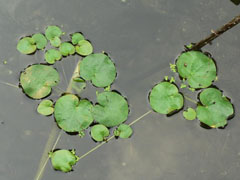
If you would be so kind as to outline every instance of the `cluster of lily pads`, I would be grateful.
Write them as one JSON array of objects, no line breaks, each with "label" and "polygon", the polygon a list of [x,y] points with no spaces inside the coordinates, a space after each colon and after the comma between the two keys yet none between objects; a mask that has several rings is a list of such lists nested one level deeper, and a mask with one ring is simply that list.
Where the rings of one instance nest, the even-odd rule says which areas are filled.
[{"label": "cluster of lily pads", "polygon": [[[234,116],[234,109],[230,99],[224,96],[222,91],[217,88],[213,86],[213,82],[217,80],[217,70],[216,65],[214,61],[209,54],[200,51],[196,51],[186,50],[177,59],[175,64],[170,64],[170,68],[174,73],[178,73],[180,78],[182,82],[180,89],[188,87],[190,91],[199,91],[198,97],[199,101],[197,104],[196,110],[190,107],[183,112],[184,118],[188,120],[193,120],[197,118],[201,123],[200,124],[208,127],[209,128],[224,128],[227,124],[227,120]],[[174,78],[168,79],[167,75],[164,80],[158,84],[154,86],[150,93],[149,98],[150,104],[153,110],[161,114],[171,115],[183,109],[184,103],[184,97],[182,93],[180,93],[178,88],[175,82]]]},{"label": "cluster of lily pads", "polygon": [[[86,86],[86,82],[89,81],[95,86],[99,88],[104,88],[104,91],[100,93],[96,92],[97,102],[95,105],[90,101],[72,93],[65,93],[54,102],[51,100],[42,100],[38,106],[37,110],[40,114],[48,116],[53,114],[59,128],[68,133],[78,133],[82,138],[85,134],[85,130],[91,128],[90,133],[93,140],[98,142],[107,141],[110,134],[109,128],[115,128],[113,133],[115,137],[128,138],[131,136],[133,131],[129,125],[123,123],[127,120],[129,112],[129,108],[127,100],[119,93],[110,88],[116,77],[116,69],[114,63],[106,53],[93,53],[93,48],[90,42],[80,33],[75,33],[70,35],[72,41],[68,42],[62,42],[61,36],[65,34],[58,26],[48,26],[44,34],[38,33],[31,36],[20,39],[17,45],[17,50],[24,54],[32,54],[37,50],[43,50],[46,48],[49,40],[51,48],[45,51],[45,61],[49,64],[33,64],[20,73],[20,85],[24,93],[29,97],[33,99],[43,99],[50,95],[53,87],[58,85],[60,79],[58,71],[50,65],[63,58],[76,53],[83,57],[79,64],[79,74],[73,77],[70,83],[74,87],[80,91]],[[74,151],[64,150],[64,149],[51,152],[49,153],[54,169],[59,170],[64,172],[68,172],[72,170],[72,166],[79,160]]]}]

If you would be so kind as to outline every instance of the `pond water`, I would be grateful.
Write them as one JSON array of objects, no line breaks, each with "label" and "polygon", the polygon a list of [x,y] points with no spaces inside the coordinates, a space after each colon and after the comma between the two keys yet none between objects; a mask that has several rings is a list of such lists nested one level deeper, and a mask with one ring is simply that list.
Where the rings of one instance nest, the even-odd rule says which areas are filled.
[{"label": "pond water", "polygon": [[[37,114],[36,109],[40,101],[35,101],[26,97],[18,87],[20,71],[31,64],[44,62],[42,51],[30,56],[20,54],[16,49],[16,44],[20,37],[43,31],[49,25],[60,25],[67,35],[73,32],[80,31],[92,42],[96,53],[106,51],[115,62],[118,74],[117,79],[112,87],[127,97],[130,104],[131,112],[127,123],[131,122],[150,110],[148,102],[148,93],[152,87],[163,79],[165,75],[173,75],[170,71],[169,66],[183,49],[183,45],[199,41],[208,35],[211,29],[216,29],[234,17],[239,14],[239,6],[235,6],[231,1],[205,0],[194,1],[186,0],[177,1],[171,0],[66,0],[0,0],[0,123],[0,180],[19,180],[34,179],[46,155],[45,149],[51,149],[60,131],[55,124],[53,117],[45,117]],[[240,44],[239,25],[215,40],[212,45],[205,46],[203,50],[211,53],[217,62],[218,70],[218,81],[214,84],[224,91],[224,94],[232,99],[235,109],[235,116],[224,130],[218,129],[208,130],[200,127],[198,121],[186,121],[180,112],[170,117],[151,112],[133,125],[134,135],[129,139],[114,139],[78,162],[73,172],[65,174],[53,170],[49,161],[46,166],[41,179],[46,180],[70,180],[74,179],[89,180],[119,180],[123,179],[128,180],[150,179],[155,180],[207,180],[211,179],[224,180],[238,180],[240,164],[240,145],[239,141],[240,131],[239,111],[240,103],[239,90]],[[78,156],[82,155],[97,145],[88,135],[82,139],[77,136],[71,136],[63,132],[55,148],[75,149]],[[65,90],[80,56],[73,56],[56,63],[55,67],[59,70],[61,78],[60,89],[54,88],[51,98],[54,99]],[[88,86],[88,91],[81,95],[95,101],[95,89]],[[196,100],[196,94],[184,89],[187,95]],[[185,107],[196,105],[186,100]]]}]

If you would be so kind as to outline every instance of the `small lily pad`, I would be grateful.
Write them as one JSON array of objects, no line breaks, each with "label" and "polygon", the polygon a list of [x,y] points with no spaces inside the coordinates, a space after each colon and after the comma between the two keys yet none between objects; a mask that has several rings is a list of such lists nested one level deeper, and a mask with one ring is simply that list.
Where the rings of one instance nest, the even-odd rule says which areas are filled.
[{"label": "small lily pad", "polygon": [[153,87],[153,88],[150,94],[150,104],[153,110],[161,114],[170,114],[175,111],[179,110],[183,107],[183,103],[184,101],[183,96],[179,93],[178,89],[175,85],[168,82],[162,82]]},{"label": "small lily pad", "polygon": [[128,138],[132,135],[133,131],[131,127],[129,125],[125,124],[121,124],[115,131],[114,129],[114,134],[117,138],[119,136],[120,138],[124,138],[124,139]]},{"label": "small lily pad", "polygon": [[38,106],[37,111],[38,113],[46,116],[50,115],[54,112],[53,103],[51,100],[43,100]]},{"label": "small lily pad", "polygon": [[56,26],[48,26],[45,32],[46,38],[49,40],[51,40],[55,38],[56,37],[60,37],[62,34],[62,32],[60,28]]},{"label": "small lily pad", "polygon": [[34,40],[36,44],[37,49],[40,49],[41,50],[45,48],[47,44],[47,40],[45,36],[43,34],[39,33],[35,34],[31,37],[34,39]]},{"label": "small lily pad", "polygon": [[93,121],[92,113],[91,113],[93,105],[87,100],[81,100],[76,96],[72,94],[68,94],[61,97],[56,101],[54,115],[57,123],[60,128],[67,132],[79,132],[89,127],[90,125]]},{"label": "small lily pad", "polygon": [[80,157],[76,156],[74,151],[65,150],[63,149],[64,150],[59,150],[52,152],[49,153],[49,157],[51,158],[51,162],[54,169],[60,171],[61,171],[66,173],[72,171],[72,166],[74,166]]},{"label": "small lily pad", "polygon": [[36,44],[35,46],[35,40],[33,38],[27,37],[23,37],[25,38],[20,39],[17,45],[17,49],[20,53],[25,54],[31,54],[35,52],[37,48]]},{"label": "small lily pad", "polygon": [[216,78],[216,67],[214,61],[210,58],[204,54],[198,51],[191,51],[183,53],[179,56],[176,64],[179,75],[183,78],[186,78],[188,83],[189,84],[191,88],[205,88],[211,85],[212,83]]},{"label": "small lily pad", "polygon": [[62,55],[58,50],[54,49],[49,49],[45,54],[45,58],[46,62],[48,62],[50,64],[54,64],[55,62],[56,61],[60,60],[62,57]]},{"label": "small lily pad", "polygon": [[210,88],[203,90],[200,94],[200,99],[201,105],[198,105],[197,109],[196,110],[197,114],[197,118],[203,123],[207,125],[212,128],[216,128],[223,127],[228,124],[227,123],[227,119],[234,114],[234,111],[233,106],[229,100],[225,97],[223,96],[221,91],[215,88]]},{"label": "small lily pad", "polygon": [[80,33],[76,33],[72,34],[72,43],[73,45],[77,45],[79,42],[80,41],[85,39],[83,35]]},{"label": "small lily pad", "polygon": [[54,37],[54,38],[50,40],[50,44],[54,47],[59,47],[61,44],[61,39],[58,37]]},{"label": "small lily pad", "polygon": [[92,54],[84,58],[83,59],[80,64],[80,75],[83,79],[87,80],[91,80],[94,85],[98,87],[106,87],[112,84],[115,79],[116,75],[116,70],[115,66],[108,56],[104,55],[106,54],[99,53],[97,54]]},{"label": "small lily pad", "polygon": [[93,47],[91,43],[89,41],[85,40],[80,40],[82,41],[79,41],[77,46],[76,47],[76,52],[80,55],[85,56],[89,55],[93,53]]},{"label": "small lily pad", "polygon": [[194,109],[190,108],[187,109],[187,110],[183,112],[183,115],[186,120],[192,120],[196,119],[196,111]]},{"label": "small lily pad", "polygon": [[58,73],[53,67],[45,65],[37,64],[30,66],[23,71],[20,76],[20,82],[24,92],[30,97],[34,99],[39,99],[43,98],[47,96],[51,93],[51,88],[57,85],[59,81],[59,75]]},{"label": "small lily pad", "polygon": [[93,114],[94,118],[97,122],[106,126],[107,127],[113,127],[121,124],[125,121],[127,120],[129,110],[128,108],[128,104],[125,98],[119,94],[115,92],[102,92],[97,95],[97,100],[99,104],[95,105],[93,109]]},{"label": "small lily pad", "polygon": [[106,137],[108,137],[110,133],[109,132],[108,128],[101,124],[97,124],[99,125],[94,125],[91,129],[91,136],[95,141],[100,142],[106,139]]},{"label": "small lily pad", "polygon": [[61,44],[59,49],[62,55],[64,56],[73,55],[75,52],[75,48],[71,43],[65,42]]}]

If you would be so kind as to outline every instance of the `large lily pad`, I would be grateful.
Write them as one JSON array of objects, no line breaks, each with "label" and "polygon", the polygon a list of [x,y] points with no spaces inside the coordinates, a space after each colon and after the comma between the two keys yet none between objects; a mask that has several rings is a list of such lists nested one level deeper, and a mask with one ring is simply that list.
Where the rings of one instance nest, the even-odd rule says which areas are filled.
[{"label": "large lily pad", "polygon": [[125,98],[123,97],[119,94],[115,92],[103,92],[97,95],[97,100],[99,104],[95,105],[93,109],[93,114],[94,118],[97,122],[106,126],[107,127],[113,127],[119,125],[125,121],[127,120],[129,110],[128,108],[128,104]]},{"label": "large lily pad", "polygon": [[234,111],[233,106],[229,100],[225,97],[222,95],[221,91],[215,88],[210,88],[203,90],[200,94],[200,99],[201,105],[198,105],[197,109],[196,110],[197,114],[197,118],[203,123],[207,125],[212,128],[216,128],[223,127],[227,124],[227,119],[234,114]]},{"label": "large lily pad", "polygon": [[30,97],[34,99],[39,99],[43,98],[47,96],[51,93],[51,89],[52,87],[57,85],[59,81],[59,75],[57,71],[52,67],[46,65],[36,64],[31,66],[30,66],[23,71],[20,76],[20,83],[22,87],[24,92]]},{"label": "large lily pad", "polygon": [[93,122],[93,118],[91,113],[92,109],[92,104],[87,100],[81,100],[76,96],[72,94],[68,94],[61,97],[56,101],[54,115],[57,123],[60,128],[67,132],[80,132],[85,129],[89,127],[89,125]]},{"label": "large lily pad", "polygon": [[38,50],[39,49],[41,50],[44,49],[47,44],[47,40],[45,36],[43,34],[39,33],[35,34],[31,37],[34,39],[34,40],[36,44]]},{"label": "large lily pad", "polygon": [[25,37],[20,40],[19,41],[17,45],[17,50],[23,54],[31,54],[35,52],[37,48],[37,46],[35,44],[35,40],[33,38],[29,37]]},{"label": "large lily pad", "polygon": [[109,136],[110,132],[109,133],[108,127],[107,129],[104,125],[100,124],[97,124],[99,125],[94,125],[91,129],[91,136],[94,140],[99,142],[105,140],[106,137]]},{"label": "large lily pad", "polygon": [[177,64],[176,62],[178,72],[181,77],[187,79],[188,84],[193,88],[205,88],[211,85],[212,83],[216,78],[216,67],[214,61],[210,58],[204,54],[198,51],[190,51],[182,54],[178,57]]},{"label": "large lily pad", "polygon": [[161,114],[170,114],[175,111],[179,110],[183,107],[183,103],[184,101],[183,96],[179,93],[178,89],[175,85],[168,82],[162,82],[153,87],[153,88],[150,94],[149,101],[150,99],[150,104],[153,110]]},{"label": "large lily pad", "polygon": [[106,87],[112,84],[112,83],[115,79],[116,75],[116,69],[113,63],[107,55],[100,53],[96,54],[92,54],[84,58],[80,64],[80,75],[83,79],[87,80],[91,80],[94,85],[98,87]]}]

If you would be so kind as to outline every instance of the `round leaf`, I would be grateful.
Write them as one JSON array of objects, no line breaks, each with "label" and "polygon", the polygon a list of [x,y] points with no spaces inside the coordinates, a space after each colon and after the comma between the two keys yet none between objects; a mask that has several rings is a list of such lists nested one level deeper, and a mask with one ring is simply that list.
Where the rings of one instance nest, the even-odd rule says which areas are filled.
[{"label": "round leaf", "polygon": [[48,26],[45,32],[46,38],[49,40],[51,40],[55,38],[56,37],[60,37],[62,34],[62,32],[60,28],[56,26]]},{"label": "round leaf", "polygon": [[91,80],[94,85],[98,87],[106,87],[112,84],[112,83],[115,79],[116,75],[116,71],[115,67],[113,63],[107,55],[100,53],[98,54],[92,54],[84,58],[80,64],[80,75],[83,79],[87,80]]},{"label": "round leaf", "polygon": [[60,60],[62,57],[62,55],[58,50],[54,49],[49,49],[45,54],[45,58],[46,62],[48,62],[50,64],[54,64],[55,62],[56,61]]},{"label": "round leaf", "polygon": [[31,37],[34,39],[34,40],[36,44],[37,49],[41,49],[40,50],[44,49],[47,44],[47,40],[45,36],[43,34],[39,33],[35,34]]},{"label": "round leaf", "polygon": [[75,47],[71,44],[67,42],[65,42],[61,44],[59,49],[62,55],[65,56],[71,55],[75,53]]},{"label": "round leaf", "polygon": [[121,124],[114,132],[115,137],[116,136],[119,136],[121,138],[125,138],[123,139],[128,138],[132,135],[133,131],[131,127],[129,125],[125,124]]},{"label": "round leaf", "polygon": [[183,106],[183,101],[184,103],[183,96],[178,92],[178,88],[175,85],[168,82],[162,82],[153,87],[153,88],[150,94],[150,104],[153,110],[161,114],[169,114],[173,112],[182,108]]},{"label": "round leaf", "polygon": [[98,125],[94,125],[91,129],[91,136],[94,140],[99,142],[105,140],[106,137],[109,136],[110,133],[109,132],[108,128],[104,127],[106,126],[99,124]]},{"label": "round leaf", "polygon": [[54,152],[52,152],[48,155],[50,156],[52,165],[55,170],[58,170],[66,173],[71,171],[72,170],[72,166],[75,165],[78,159],[78,157],[72,152],[68,150],[58,150]]},{"label": "round leaf", "polygon": [[128,108],[128,104],[125,98],[115,92],[103,92],[99,94],[98,93],[97,98],[98,103],[93,109],[93,114],[94,118],[97,122],[106,126],[107,127],[113,127],[119,125],[125,121],[127,120],[129,110]]},{"label": "round leaf", "polygon": [[72,44],[74,45],[76,45],[80,42],[78,41],[84,40],[84,36],[80,33],[76,33],[72,34]]},{"label": "round leaf", "polygon": [[47,96],[51,93],[51,89],[52,87],[57,85],[59,81],[59,75],[57,71],[53,68],[50,66],[38,64],[30,66],[29,67],[25,69],[25,71],[21,73],[20,78],[20,82],[24,92],[29,96],[34,99],[39,99],[43,98]]},{"label": "round leaf", "polygon": [[67,132],[79,132],[89,127],[89,125],[93,122],[93,118],[91,112],[92,108],[92,104],[87,100],[79,100],[78,97],[72,94],[68,94],[61,97],[56,101],[54,115],[57,123],[60,128]]},{"label": "round leaf", "polygon": [[36,47],[34,39],[29,37],[25,37],[23,38],[19,41],[17,45],[17,49],[20,53],[25,54],[31,54],[35,52],[37,47]]},{"label": "round leaf", "polygon": [[43,100],[38,106],[37,111],[39,114],[46,115],[46,116],[50,115],[54,112],[53,103],[51,100]]},{"label": "round leaf", "polygon": [[54,47],[59,47],[61,43],[61,39],[58,37],[54,37],[54,38],[50,40],[50,44]]},{"label": "round leaf", "polygon": [[93,47],[89,41],[85,40],[80,40],[82,41],[79,41],[77,46],[76,47],[76,51],[79,55],[86,56],[92,54],[93,50]]},{"label": "round leaf", "polygon": [[186,120],[192,120],[196,119],[196,111],[194,109],[190,108],[187,109],[187,110],[183,112],[183,115]]},{"label": "round leaf", "polygon": [[210,88],[203,90],[200,94],[200,100],[202,104],[203,105],[198,105],[197,109],[196,110],[197,114],[197,118],[203,123],[207,125],[212,128],[224,127],[227,123],[227,119],[234,114],[234,110],[232,105],[231,103],[226,97],[222,96],[222,95],[221,91],[215,88]]},{"label": "round leaf", "polygon": [[182,78],[186,78],[190,87],[195,88],[205,88],[211,85],[212,83],[216,78],[216,67],[214,61],[203,53],[196,51],[190,51],[182,54],[178,57],[177,64],[177,69],[179,74]]}]

